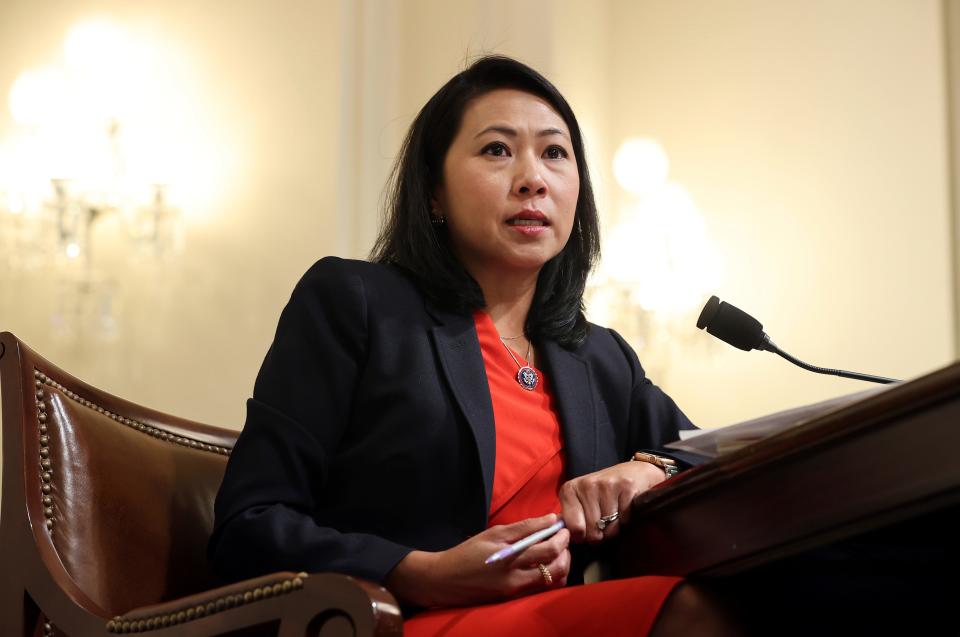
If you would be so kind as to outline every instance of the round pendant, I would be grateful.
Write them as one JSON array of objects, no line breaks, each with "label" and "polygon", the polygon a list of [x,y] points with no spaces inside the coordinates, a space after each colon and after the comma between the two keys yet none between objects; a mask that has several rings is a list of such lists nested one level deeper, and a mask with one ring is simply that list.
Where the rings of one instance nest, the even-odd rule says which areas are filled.
[{"label": "round pendant", "polygon": [[538,376],[535,370],[528,366],[522,366],[517,373],[517,381],[525,390],[532,391],[536,388],[539,380]]}]

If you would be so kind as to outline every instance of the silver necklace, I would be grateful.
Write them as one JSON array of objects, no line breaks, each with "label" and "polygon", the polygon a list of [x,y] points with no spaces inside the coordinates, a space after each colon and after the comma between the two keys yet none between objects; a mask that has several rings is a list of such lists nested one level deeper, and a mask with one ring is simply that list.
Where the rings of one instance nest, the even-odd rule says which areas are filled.
[{"label": "silver necklace", "polygon": [[[507,339],[500,337],[501,342],[511,357],[517,365],[519,369],[516,378],[521,387],[528,391],[533,391],[538,384],[539,380],[537,373],[531,366],[521,364],[505,341],[515,339],[520,337],[511,337]],[[525,359],[530,362],[531,344],[529,340]]]}]

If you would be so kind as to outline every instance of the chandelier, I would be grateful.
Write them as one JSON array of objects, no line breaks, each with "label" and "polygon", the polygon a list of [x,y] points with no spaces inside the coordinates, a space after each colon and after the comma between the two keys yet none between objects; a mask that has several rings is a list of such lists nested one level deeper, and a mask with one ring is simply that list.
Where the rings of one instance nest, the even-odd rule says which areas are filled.
[{"label": "chandelier", "polygon": [[164,259],[178,253],[183,244],[183,225],[178,208],[170,203],[171,183],[152,154],[131,104],[135,101],[122,62],[129,62],[134,44],[112,23],[80,23],[66,35],[62,56],[54,63],[23,70],[8,90],[7,101],[13,124],[0,133],[0,278],[38,275],[57,280],[55,308],[51,317],[56,327],[88,322],[106,333],[116,328],[116,264],[147,259]]},{"label": "chandelier", "polygon": [[655,139],[631,138],[623,141],[614,157],[613,170],[616,181],[622,190],[621,203],[614,223],[604,238],[604,259],[588,283],[587,297],[591,320],[614,327],[631,343],[644,359],[644,365],[659,378],[665,376],[672,360],[680,360],[694,348],[715,346],[692,329],[704,300],[721,286],[724,275],[724,257],[709,233],[705,218],[691,195],[683,185],[669,178],[670,163],[665,151]]}]

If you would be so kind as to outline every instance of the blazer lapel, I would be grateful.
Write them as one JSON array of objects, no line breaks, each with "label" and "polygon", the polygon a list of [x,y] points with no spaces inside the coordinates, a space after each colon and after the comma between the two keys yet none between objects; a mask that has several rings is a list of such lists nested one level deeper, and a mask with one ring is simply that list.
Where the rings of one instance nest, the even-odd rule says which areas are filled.
[{"label": "blazer lapel", "polygon": [[545,342],[538,349],[543,357],[544,367],[549,376],[558,409],[567,450],[567,475],[571,478],[595,471],[598,465],[597,448],[597,429],[595,399],[589,364],[583,359],[552,342]]},{"label": "blazer lapel", "polygon": [[496,439],[492,403],[485,368],[475,327],[472,317],[453,314],[427,306],[431,313],[444,323],[431,329],[443,371],[459,406],[472,430],[478,450],[486,498],[485,517],[489,512],[492,495],[496,452],[495,443]]},{"label": "blazer lapel", "polygon": [[[458,404],[471,428],[478,450],[486,498],[485,516],[490,510],[495,466],[496,438],[492,404],[484,365],[473,318],[445,311],[428,302],[427,309],[441,324],[431,329],[443,372]],[[542,367],[549,377],[560,418],[567,454],[567,475],[571,478],[595,471],[598,467],[597,412],[589,363],[553,342],[538,343],[538,351],[542,356]]]}]

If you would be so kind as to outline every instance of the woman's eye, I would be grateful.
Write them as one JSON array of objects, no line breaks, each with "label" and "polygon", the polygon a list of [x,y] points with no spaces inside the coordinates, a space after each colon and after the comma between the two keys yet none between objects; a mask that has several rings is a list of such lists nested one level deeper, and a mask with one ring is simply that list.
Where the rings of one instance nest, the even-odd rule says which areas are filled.
[{"label": "woman's eye", "polygon": [[546,157],[550,159],[563,159],[568,157],[568,152],[563,148],[559,146],[550,146],[545,152]]},{"label": "woman's eye", "polygon": [[509,156],[509,150],[502,142],[494,142],[484,147],[483,154],[487,154],[499,157]]}]

